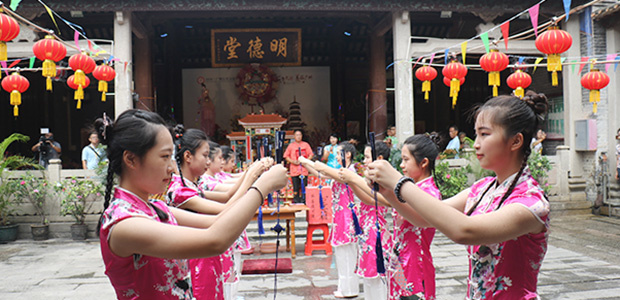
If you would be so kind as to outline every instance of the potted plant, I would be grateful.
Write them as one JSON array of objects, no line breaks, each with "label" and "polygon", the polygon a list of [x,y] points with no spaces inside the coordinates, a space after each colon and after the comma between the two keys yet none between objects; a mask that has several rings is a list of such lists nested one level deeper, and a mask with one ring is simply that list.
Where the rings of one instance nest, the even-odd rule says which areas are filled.
[{"label": "potted plant", "polygon": [[75,222],[71,227],[71,232],[73,240],[84,240],[87,236],[87,226],[85,223],[86,214],[91,208],[96,197],[100,197],[103,192],[103,185],[99,183],[89,179],[78,180],[77,178],[73,177],[61,181],[54,187],[61,200],[61,215],[65,216],[70,215],[74,218]]},{"label": "potted plant", "polygon": [[15,212],[17,205],[21,204],[21,199],[13,196],[14,189],[13,180],[8,179],[7,169],[17,169],[26,167],[40,169],[41,167],[34,160],[20,156],[5,156],[7,149],[13,142],[25,142],[29,140],[29,137],[15,133],[5,139],[0,144],[0,243],[17,240],[18,224],[11,224],[9,217]]},{"label": "potted plant", "polygon": [[36,215],[40,217],[40,224],[31,225],[31,229],[34,240],[46,240],[49,235],[49,225],[46,216],[46,210],[45,206],[49,191],[49,186],[48,182],[44,176],[40,178],[33,175],[32,173],[28,172],[17,180],[13,180],[11,181],[14,187],[14,191],[13,193],[14,197],[24,200],[30,203],[34,209]]}]

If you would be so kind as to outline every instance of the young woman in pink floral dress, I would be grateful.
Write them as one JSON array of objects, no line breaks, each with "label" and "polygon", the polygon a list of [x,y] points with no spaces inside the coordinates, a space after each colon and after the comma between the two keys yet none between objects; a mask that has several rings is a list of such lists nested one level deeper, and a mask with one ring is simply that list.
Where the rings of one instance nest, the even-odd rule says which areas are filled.
[{"label": "young woman in pink floral dress", "polygon": [[[317,171],[326,176],[335,180],[332,186],[332,197],[333,219],[330,235],[330,242],[333,248],[338,274],[338,286],[333,296],[340,298],[345,297],[356,297],[359,293],[359,279],[355,272],[357,257],[357,239],[354,228],[352,211],[357,211],[353,194],[350,188],[347,184],[340,181],[338,174],[338,170],[334,169],[323,163],[318,161],[313,162],[305,158],[300,158],[299,161],[311,172]],[[339,143],[338,149],[338,153],[344,152],[345,157],[342,161],[342,155],[338,155],[340,164],[355,172],[355,165],[352,161],[356,151],[355,147],[351,144],[347,142]]]},{"label": "young woman in pink floral dress", "polygon": [[382,186],[381,192],[399,211],[404,207],[414,208],[415,213],[403,215],[414,223],[430,224],[438,229],[448,237],[458,243],[467,245],[470,261],[466,299],[538,299],[537,288],[537,278],[547,247],[548,236],[549,202],[538,183],[531,175],[527,166],[527,159],[531,151],[529,144],[541,118],[546,112],[548,106],[546,96],[529,91],[523,99],[512,96],[501,96],[493,98],[477,109],[475,127],[477,136],[474,145],[477,157],[482,167],[494,171],[497,176],[481,179],[470,188],[443,202],[439,202],[412,183],[410,178],[402,176],[388,164],[378,161],[369,165],[369,177]]},{"label": "young woman in pink floral dress", "polygon": [[[210,216],[196,214],[168,206],[163,201],[152,199],[150,195],[163,194],[168,187],[174,168],[173,154],[174,143],[164,120],[158,114],[137,110],[129,110],[122,113],[114,123],[107,119],[99,119],[95,123],[100,139],[106,145],[109,162],[103,212],[98,229],[105,272],[113,286],[119,299],[193,299],[192,286],[187,259],[217,255],[225,251],[235,240],[248,223],[263,200],[263,194],[283,187],[286,182],[285,168],[277,166],[262,175],[243,196],[217,218]],[[119,176],[119,186],[113,190],[114,175]]]}]

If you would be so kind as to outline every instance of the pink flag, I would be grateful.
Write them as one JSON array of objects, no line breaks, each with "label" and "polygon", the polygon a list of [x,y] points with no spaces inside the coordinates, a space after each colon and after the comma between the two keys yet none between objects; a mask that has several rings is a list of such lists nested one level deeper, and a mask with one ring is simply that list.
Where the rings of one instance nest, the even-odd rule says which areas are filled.
[{"label": "pink flag", "polygon": [[532,25],[533,26],[535,31],[535,35],[538,36],[538,20],[540,3],[533,6],[528,10],[530,17]]},{"label": "pink flag", "polygon": [[506,50],[508,50],[509,30],[510,22],[508,21],[500,25],[503,37],[505,44]]},{"label": "pink flag", "polygon": [[[612,61],[616,59],[617,55],[618,54],[608,54],[606,58],[607,61]],[[609,66],[610,68],[610,63],[606,63],[605,66],[605,72],[608,72]]]},{"label": "pink flag", "polygon": [[5,74],[8,76],[9,75],[7,67],[7,65],[6,61],[0,61],[0,64],[5,71]]},{"label": "pink flag", "polygon": [[429,65],[431,65],[433,63],[435,55],[435,53],[432,53],[430,59]]},{"label": "pink flag", "polygon": [[21,62],[21,59],[18,59],[16,60],[8,66],[9,69]]},{"label": "pink flag", "polygon": [[582,57],[581,60],[580,68],[579,69],[579,73],[577,74],[581,74],[582,71],[586,64],[583,62],[587,62],[589,59],[589,57]]},{"label": "pink flag", "polygon": [[424,56],[420,56],[416,61],[414,65],[412,66],[412,70],[415,68],[418,63],[423,57]]},{"label": "pink flag", "polygon": [[74,36],[75,44],[79,52],[81,50],[79,44],[79,32],[76,30],[75,29]]}]

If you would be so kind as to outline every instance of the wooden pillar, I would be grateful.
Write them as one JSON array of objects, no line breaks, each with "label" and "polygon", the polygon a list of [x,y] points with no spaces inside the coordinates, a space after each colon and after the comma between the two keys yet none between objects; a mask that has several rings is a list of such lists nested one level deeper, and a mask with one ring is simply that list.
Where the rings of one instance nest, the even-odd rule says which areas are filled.
[{"label": "wooden pillar", "polygon": [[379,35],[371,32],[370,37],[370,88],[368,91],[368,106],[369,128],[370,132],[375,132],[378,141],[386,138],[387,118],[387,108],[385,59],[385,42],[384,35]]},{"label": "wooden pillar", "polygon": [[140,54],[135,56],[134,65],[136,77],[135,78],[135,90],[139,97],[139,101],[136,104],[136,108],[151,111],[156,111],[156,105],[153,96],[152,71],[151,46],[149,37],[142,38],[144,39],[138,38],[134,41],[135,52]]}]

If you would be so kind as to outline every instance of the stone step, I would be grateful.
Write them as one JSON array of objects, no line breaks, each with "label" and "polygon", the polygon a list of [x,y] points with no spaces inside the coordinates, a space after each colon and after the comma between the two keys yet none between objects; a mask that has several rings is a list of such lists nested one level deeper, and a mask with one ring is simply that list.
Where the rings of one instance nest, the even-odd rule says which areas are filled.
[{"label": "stone step", "polygon": [[585,193],[571,193],[568,198],[564,197],[562,198],[555,196],[550,197],[550,207],[551,211],[550,213],[551,217],[563,216],[568,215],[584,215],[591,214],[592,210],[591,209],[592,204],[585,199]]}]

